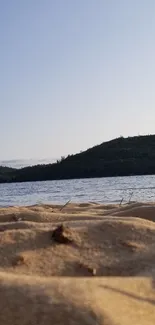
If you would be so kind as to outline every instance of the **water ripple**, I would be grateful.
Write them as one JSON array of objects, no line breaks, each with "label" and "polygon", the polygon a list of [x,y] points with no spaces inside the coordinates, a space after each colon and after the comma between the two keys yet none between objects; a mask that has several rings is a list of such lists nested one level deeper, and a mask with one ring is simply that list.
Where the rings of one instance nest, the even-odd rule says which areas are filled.
[{"label": "water ripple", "polygon": [[123,197],[123,202],[128,202],[133,191],[132,200],[137,201],[155,201],[155,176],[130,176],[132,177],[102,178],[71,180],[37,182],[33,182],[13,184],[0,184],[0,206],[23,205],[29,205],[38,203],[59,203],[64,204],[67,200],[71,200],[74,202],[85,202],[90,201],[102,203],[119,203]]}]

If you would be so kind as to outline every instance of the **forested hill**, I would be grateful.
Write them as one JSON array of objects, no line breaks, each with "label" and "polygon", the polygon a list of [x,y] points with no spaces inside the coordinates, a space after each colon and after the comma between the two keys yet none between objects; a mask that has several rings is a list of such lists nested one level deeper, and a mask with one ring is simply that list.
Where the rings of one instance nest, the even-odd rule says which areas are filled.
[{"label": "forested hill", "polygon": [[62,179],[83,178],[100,177],[117,176],[140,175],[155,174],[155,135],[149,135],[147,136],[141,136],[124,138],[120,137],[111,141],[105,142],[78,154],[72,155],[62,159],[56,163],[45,165],[40,165],[19,169],[15,169],[3,167],[0,167],[0,182],[17,182],[30,181],[53,180]]},{"label": "forested hill", "polygon": [[12,175],[16,173],[16,169],[12,169],[14,168],[0,166],[0,183],[6,182],[10,182],[8,181],[12,180]]}]

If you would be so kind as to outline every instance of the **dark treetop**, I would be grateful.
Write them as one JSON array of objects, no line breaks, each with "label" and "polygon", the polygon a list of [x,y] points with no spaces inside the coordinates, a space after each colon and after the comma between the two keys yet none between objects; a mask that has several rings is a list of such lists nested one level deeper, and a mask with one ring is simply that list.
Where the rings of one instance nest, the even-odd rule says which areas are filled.
[{"label": "dark treetop", "polygon": [[78,154],[70,155],[65,158],[63,157],[55,163],[44,165],[39,165],[17,169],[6,167],[0,167],[0,183],[11,182],[40,181],[47,180],[73,179],[74,178],[83,178],[104,177],[119,176],[140,175],[155,174],[155,135],[149,135],[147,136],[140,136],[124,138],[120,137],[111,141],[105,142]]}]

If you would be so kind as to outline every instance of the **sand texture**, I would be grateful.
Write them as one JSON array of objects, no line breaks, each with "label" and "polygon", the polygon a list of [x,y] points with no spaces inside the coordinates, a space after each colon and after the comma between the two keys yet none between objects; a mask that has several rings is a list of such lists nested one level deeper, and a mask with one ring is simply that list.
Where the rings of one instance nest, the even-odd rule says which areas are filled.
[{"label": "sand texture", "polygon": [[38,205],[27,207],[0,208],[0,324],[5,325],[47,325],[56,324],[75,325],[79,324],[98,325],[126,325],[130,324],[139,325],[155,324],[155,204],[133,203],[122,205],[102,205],[93,203],[70,204],[64,207],[57,205]]}]

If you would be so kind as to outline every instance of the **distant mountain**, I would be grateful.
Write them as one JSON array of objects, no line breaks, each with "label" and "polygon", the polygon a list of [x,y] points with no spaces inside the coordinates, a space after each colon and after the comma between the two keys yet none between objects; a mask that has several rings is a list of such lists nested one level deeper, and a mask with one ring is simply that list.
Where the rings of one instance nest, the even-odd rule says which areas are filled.
[{"label": "distant mountain", "polygon": [[3,170],[1,166],[0,182],[18,182],[31,181],[54,180],[62,179],[83,178],[104,177],[119,176],[140,175],[155,174],[155,135],[151,135],[147,136],[140,136],[124,138],[122,137],[103,143],[78,154],[71,155],[56,162],[51,164],[45,164],[22,168],[18,170],[11,169]]},{"label": "distant mountain", "polygon": [[56,159],[52,159],[48,158],[49,159],[25,159],[25,160],[20,159],[14,160],[16,159],[12,160],[1,160],[0,162],[0,166],[5,166],[13,168],[17,168],[17,169],[29,166],[33,166],[39,164],[46,164],[53,163],[57,160]]}]

